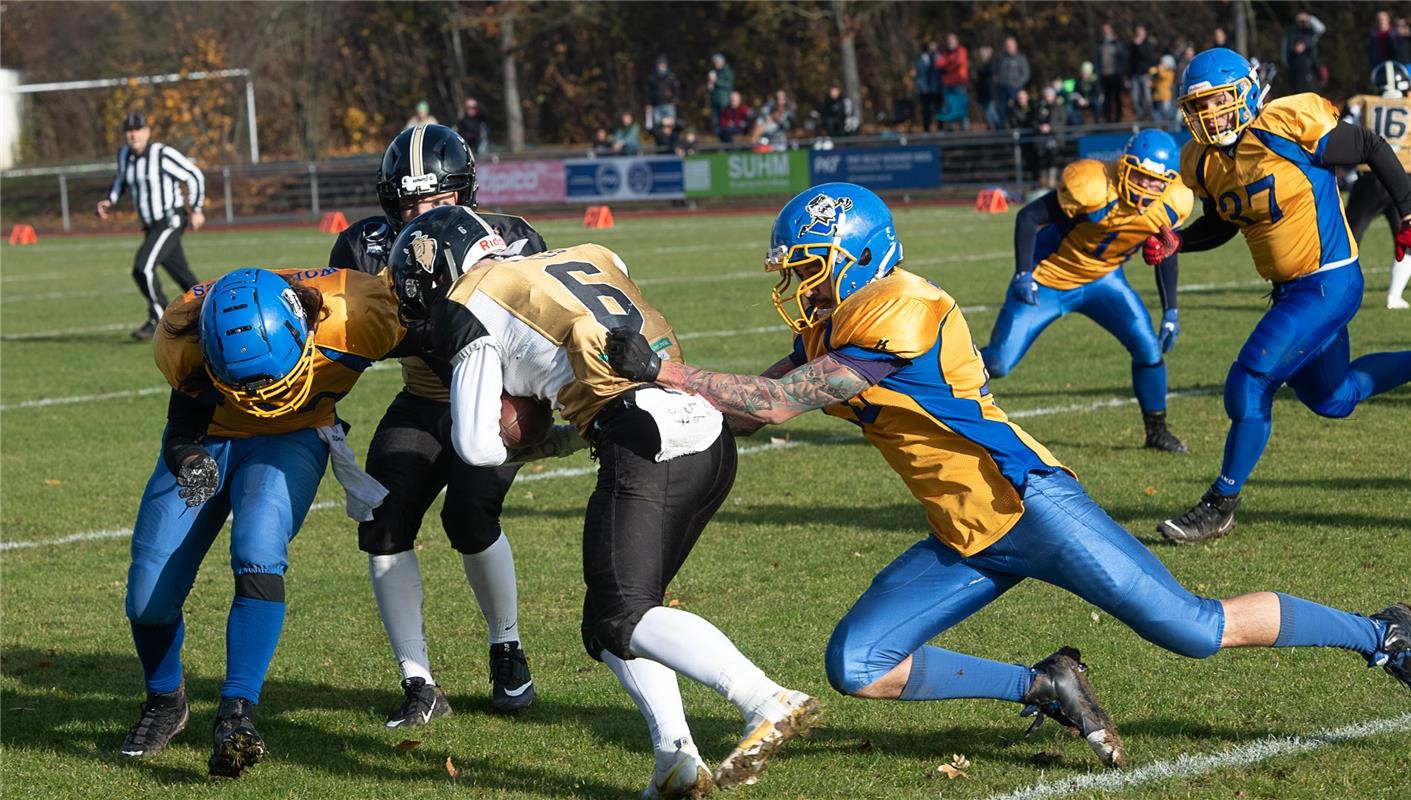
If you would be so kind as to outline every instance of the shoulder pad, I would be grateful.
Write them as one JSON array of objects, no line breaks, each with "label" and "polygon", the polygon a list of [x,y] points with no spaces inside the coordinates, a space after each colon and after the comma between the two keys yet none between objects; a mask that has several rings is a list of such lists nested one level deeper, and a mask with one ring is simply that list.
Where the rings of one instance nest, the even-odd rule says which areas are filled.
[{"label": "shoulder pad", "polygon": [[1303,93],[1277,99],[1269,103],[1260,113],[1251,127],[1265,131],[1296,143],[1309,152],[1317,151],[1319,141],[1338,125],[1339,117],[1336,107],[1328,100],[1314,93]]},{"label": "shoulder pad", "polygon": [[1167,214],[1174,214],[1175,219],[1167,221],[1172,227],[1176,227],[1189,217],[1193,210],[1194,202],[1194,196],[1190,188],[1179,182],[1173,182],[1167,188],[1162,199],[1163,204],[1168,210]]},{"label": "shoulder pad", "polygon": [[509,245],[508,255],[532,255],[546,251],[548,249],[543,237],[525,220],[520,216],[490,213],[479,214]]},{"label": "shoulder pad", "polygon": [[1059,204],[1064,213],[1072,218],[1099,210],[1116,198],[1116,193],[1111,189],[1107,167],[1104,163],[1089,158],[1070,163],[1063,171],[1058,190]]},{"label": "shoulder pad", "polygon": [[328,266],[375,274],[385,267],[390,255],[390,246],[395,237],[395,232],[384,216],[373,216],[357,221],[339,234],[330,252]]},{"label": "shoulder pad", "polygon": [[849,345],[890,353],[900,358],[913,359],[922,355],[934,345],[941,321],[955,303],[943,292],[936,290],[934,298],[917,297],[906,291],[906,286],[885,287],[885,280],[866,288],[841,305],[833,315],[829,337],[829,350]]},{"label": "shoulder pad", "polygon": [[1201,160],[1207,146],[1192,140],[1182,146],[1180,153],[1180,170],[1181,180],[1184,185],[1196,193],[1203,193],[1202,187],[1203,177],[1198,172],[1202,166]]}]

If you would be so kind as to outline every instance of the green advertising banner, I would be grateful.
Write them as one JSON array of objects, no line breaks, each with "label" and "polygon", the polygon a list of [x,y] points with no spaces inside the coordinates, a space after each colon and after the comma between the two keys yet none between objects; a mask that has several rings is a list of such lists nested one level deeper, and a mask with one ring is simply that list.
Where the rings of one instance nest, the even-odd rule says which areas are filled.
[{"label": "green advertising banner", "polygon": [[685,159],[684,182],[686,197],[765,195],[792,195],[804,190],[809,184],[809,167],[808,150],[793,151],[760,153],[750,152],[722,153],[690,156]]}]

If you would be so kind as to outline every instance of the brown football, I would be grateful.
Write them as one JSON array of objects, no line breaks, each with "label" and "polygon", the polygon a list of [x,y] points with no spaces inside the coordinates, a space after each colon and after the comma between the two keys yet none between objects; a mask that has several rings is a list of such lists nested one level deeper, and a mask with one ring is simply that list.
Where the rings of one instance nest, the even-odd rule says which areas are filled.
[{"label": "brown football", "polygon": [[547,433],[552,423],[553,418],[551,405],[546,400],[502,394],[501,403],[500,432],[506,448],[515,448],[539,442]]}]

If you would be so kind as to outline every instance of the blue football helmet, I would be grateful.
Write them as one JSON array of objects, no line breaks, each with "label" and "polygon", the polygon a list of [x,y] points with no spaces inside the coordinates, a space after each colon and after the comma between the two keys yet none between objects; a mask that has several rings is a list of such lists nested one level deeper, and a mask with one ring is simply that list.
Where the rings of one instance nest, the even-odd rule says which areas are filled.
[{"label": "blue football helmet", "polygon": [[1173,138],[1167,132],[1157,129],[1144,129],[1139,131],[1128,140],[1118,164],[1117,174],[1119,191],[1126,202],[1139,209],[1144,209],[1163,194],[1168,186],[1179,177],[1180,151]]},{"label": "blue football helmet", "polygon": [[207,371],[217,389],[232,403],[252,415],[263,418],[277,417],[299,410],[307,400],[313,383],[314,343],[313,328],[293,287],[280,275],[258,268],[243,268],[224,275],[209,288],[200,314],[199,327],[202,351]]},{"label": "blue football helmet", "polygon": [[1234,51],[1224,48],[1215,48],[1198,53],[1188,65],[1182,78],[1178,103],[1187,126],[1197,142],[1227,147],[1234,144],[1244,129],[1255,119],[1270,87],[1261,87],[1256,70],[1250,62]]},{"label": "blue football helmet", "polygon": [[[837,182],[818,185],[801,193],[786,204],[775,219],[764,269],[782,274],[772,294],[775,307],[792,330],[799,333],[826,317],[825,309],[811,306],[804,296],[831,278],[834,298],[839,305],[864,285],[888,275],[904,257],[889,208],[874,192],[855,184]],[[789,292],[796,276],[800,283]]]}]

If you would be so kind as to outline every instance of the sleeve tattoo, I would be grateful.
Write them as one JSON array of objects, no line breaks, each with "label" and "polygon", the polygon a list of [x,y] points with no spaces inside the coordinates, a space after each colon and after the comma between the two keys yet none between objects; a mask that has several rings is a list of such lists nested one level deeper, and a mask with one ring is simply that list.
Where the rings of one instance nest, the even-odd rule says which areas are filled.
[{"label": "sleeve tattoo", "polygon": [[870,384],[852,369],[829,356],[824,356],[790,371],[778,378],[711,372],[676,362],[669,380],[674,387],[702,396],[722,411],[733,416],[743,417],[762,423],[779,423],[805,412],[846,401],[869,388]]}]

